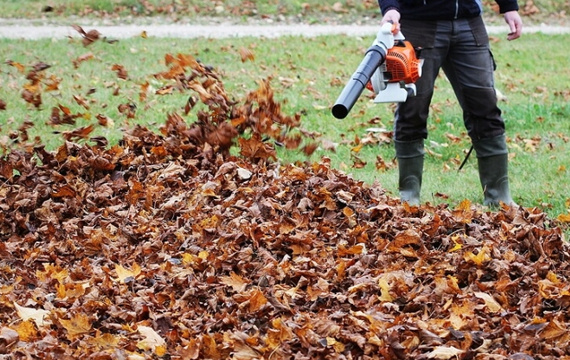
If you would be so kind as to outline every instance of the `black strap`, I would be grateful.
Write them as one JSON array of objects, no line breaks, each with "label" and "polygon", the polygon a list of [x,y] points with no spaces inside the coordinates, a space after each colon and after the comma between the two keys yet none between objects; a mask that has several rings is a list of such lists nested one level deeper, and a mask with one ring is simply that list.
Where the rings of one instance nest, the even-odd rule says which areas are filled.
[{"label": "black strap", "polygon": [[458,170],[458,172],[461,171],[464,166],[465,165],[473,150],[473,145],[472,145],[469,150],[460,166]]}]

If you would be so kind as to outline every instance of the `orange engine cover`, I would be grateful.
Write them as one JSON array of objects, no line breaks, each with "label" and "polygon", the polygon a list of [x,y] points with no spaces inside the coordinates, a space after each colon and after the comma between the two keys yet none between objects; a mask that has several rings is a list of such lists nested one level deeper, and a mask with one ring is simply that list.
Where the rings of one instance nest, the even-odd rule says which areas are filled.
[{"label": "orange engine cover", "polygon": [[406,41],[401,41],[388,50],[385,63],[387,72],[391,74],[391,78],[388,82],[395,82],[414,83],[421,76],[421,61],[416,57],[416,52],[410,42]]}]

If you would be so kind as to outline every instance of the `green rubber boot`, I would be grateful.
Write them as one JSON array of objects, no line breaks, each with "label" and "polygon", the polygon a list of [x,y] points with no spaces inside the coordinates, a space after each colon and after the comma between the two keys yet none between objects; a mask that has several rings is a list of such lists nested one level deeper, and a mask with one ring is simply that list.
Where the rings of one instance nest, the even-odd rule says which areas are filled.
[{"label": "green rubber boot", "polygon": [[512,199],[509,187],[508,168],[508,152],[504,135],[495,138],[481,139],[472,143],[477,153],[479,175],[484,195],[483,205],[493,207],[499,207],[501,203],[511,206],[518,206]]},{"label": "green rubber boot", "polygon": [[401,201],[406,202],[410,205],[415,206],[420,204],[420,196],[424,159],[424,142],[422,138],[421,140],[411,141],[399,141],[395,140],[395,144],[396,156],[398,161],[399,175],[399,192]]}]

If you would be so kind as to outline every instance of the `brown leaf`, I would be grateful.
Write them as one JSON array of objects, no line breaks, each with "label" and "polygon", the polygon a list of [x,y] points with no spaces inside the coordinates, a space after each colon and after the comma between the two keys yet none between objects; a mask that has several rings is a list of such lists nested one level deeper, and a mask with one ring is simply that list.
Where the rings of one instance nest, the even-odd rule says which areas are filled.
[{"label": "brown leaf", "polygon": [[124,67],[124,66],[118,64],[114,64],[112,67],[112,70],[116,72],[118,77],[121,79],[125,80],[128,79],[128,73]]},{"label": "brown leaf", "polygon": [[60,187],[55,191],[51,193],[54,198],[75,197],[76,193],[76,191],[69,185],[65,185]]},{"label": "brown leaf", "polygon": [[81,106],[88,110],[90,107],[86,100],[81,97],[82,96],[77,95],[73,95],[74,100]]},{"label": "brown leaf", "polygon": [[242,47],[239,50],[240,55],[242,63],[248,61],[255,61],[255,57],[252,51],[246,48]]},{"label": "brown leaf", "polygon": [[21,74],[25,73],[25,66],[22,64],[21,63],[10,60],[7,60],[6,63],[7,64],[10,66],[15,67]]},{"label": "brown leaf", "polygon": [[24,89],[21,96],[27,102],[33,105],[34,107],[39,108],[42,104],[42,98],[41,93],[40,93],[38,88],[34,88],[30,87]]},{"label": "brown leaf", "polygon": [[273,159],[276,160],[275,150],[267,144],[261,141],[260,137],[257,133],[256,135],[249,139],[239,138],[239,144],[241,149],[240,154],[245,157],[251,159],[252,161]]},{"label": "brown leaf", "polygon": [[233,290],[235,292],[243,292],[248,284],[249,282],[235,273],[236,272],[232,272],[229,276],[224,276],[220,277],[221,283],[225,285],[230,286]]},{"label": "brown leaf", "polygon": [[75,69],[78,69],[80,64],[86,61],[90,60],[94,58],[94,54],[90,52],[82,55],[72,60],[73,65]]},{"label": "brown leaf", "polygon": [[82,41],[82,42],[84,46],[88,46],[99,39],[101,34],[96,30],[89,30],[85,35]]},{"label": "brown leaf", "polygon": [[62,132],[63,137],[68,141],[74,141],[82,139],[87,139],[91,133],[94,129],[94,125],[89,125],[87,126],[81,127],[70,131],[66,131]]},{"label": "brown leaf", "polygon": [[19,336],[18,332],[10,328],[6,327],[2,327],[0,330],[0,353],[3,354],[10,352],[9,349],[19,341]]}]

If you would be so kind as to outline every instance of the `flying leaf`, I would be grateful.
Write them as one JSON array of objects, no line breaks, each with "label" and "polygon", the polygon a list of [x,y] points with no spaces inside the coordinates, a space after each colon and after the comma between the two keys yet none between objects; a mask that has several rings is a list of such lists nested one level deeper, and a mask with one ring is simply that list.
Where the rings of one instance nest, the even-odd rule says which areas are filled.
[{"label": "flying leaf", "polygon": [[254,161],[261,159],[263,160],[272,159],[276,159],[275,150],[265,143],[261,141],[260,136],[257,134],[249,139],[239,138],[239,142],[241,150],[241,155]]},{"label": "flying leaf", "polygon": [[26,69],[24,65],[18,62],[13,61],[11,60],[7,60],[6,63],[7,64],[10,66],[15,67],[21,74],[25,73],[25,69]]},{"label": "flying leaf", "polygon": [[[69,141],[76,141],[82,139],[87,139],[91,133],[94,129],[94,125],[92,123],[91,125],[85,126],[72,130],[68,131],[64,131],[61,133],[64,138]],[[53,133],[57,133],[59,132],[55,132]]]},{"label": "flying leaf", "polygon": [[128,73],[124,66],[118,64],[114,64],[111,69],[117,73],[117,76],[121,79],[125,80],[128,79]]},{"label": "flying leaf", "polygon": [[72,60],[72,63],[75,69],[78,69],[80,64],[86,61],[90,60],[94,58],[94,54],[90,52],[85,54],[84,54]]},{"label": "flying leaf", "polygon": [[88,110],[89,108],[90,110],[90,106],[88,103],[85,99],[78,95],[73,95],[74,100],[81,106]]},{"label": "flying leaf", "polygon": [[74,29],[83,37],[82,42],[84,46],[88,46],[99,39],[101,35],[98,30],[91,30],[87,32],[80,26],[73,23],[72,28]]},{"label": "flying leaf", "polygon": [[239,50],[241,61],[244,62],[249,61],[247,60],[254,61],[255,59],[255,57],[252,51],[246,48],[242,47]]}]

